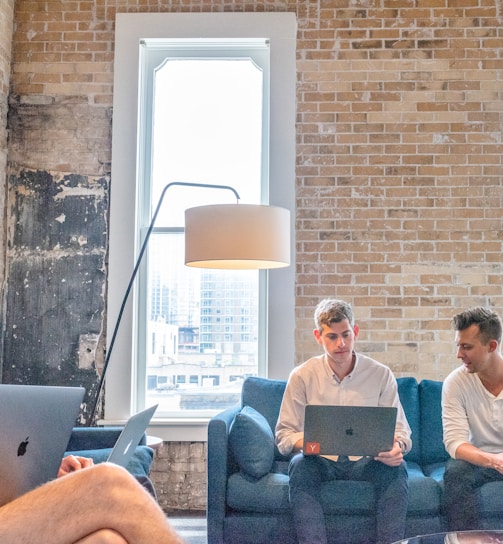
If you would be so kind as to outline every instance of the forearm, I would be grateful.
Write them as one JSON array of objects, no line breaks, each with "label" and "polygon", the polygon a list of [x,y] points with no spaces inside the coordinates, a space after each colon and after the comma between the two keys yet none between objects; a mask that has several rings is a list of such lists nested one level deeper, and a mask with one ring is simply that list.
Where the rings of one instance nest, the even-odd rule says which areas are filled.
[{"label": "forearm", "polygon": [[455,459],[463,460],[475,465],[496,470],[501,473],[503,473],[503,454],[496,454],[484,451],[467,442],[465,442],[458,446],[455,452]]}]

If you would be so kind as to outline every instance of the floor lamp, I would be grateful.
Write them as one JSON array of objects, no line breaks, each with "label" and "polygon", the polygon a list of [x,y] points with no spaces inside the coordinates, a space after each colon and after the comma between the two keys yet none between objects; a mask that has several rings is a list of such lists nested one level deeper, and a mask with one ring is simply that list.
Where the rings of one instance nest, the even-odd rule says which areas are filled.
[{"label": "floor lamp", "polygon": [[104,364],[91,410],[87,422],[88,426],[93,425],[111,356],[126,304],[133,286],[165,195],[171,186],[183,186],[227,190],[232,191],[236,197],[236,204],[220,204],[194,207],[185,210],[185,264],[192,267],[222,269],[270,269],[288,266],[290,262],[290,212],[283,208],[264,205],[239,204],[239,195],[235,189],[230,186],[187,182],[173,182],[166,185],[162,191],[141,247],[121,304],[107,351]]}]

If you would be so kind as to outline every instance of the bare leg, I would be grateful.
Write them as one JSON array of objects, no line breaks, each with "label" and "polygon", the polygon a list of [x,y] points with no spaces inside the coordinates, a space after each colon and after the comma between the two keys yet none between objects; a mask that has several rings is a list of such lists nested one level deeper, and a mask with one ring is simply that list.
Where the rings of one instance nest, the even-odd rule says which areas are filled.
[{"label": "bare leg", "polygon": [[[42,542],[51,542],[51,544],[74,544],[83,540],[85,544],[95,543],[91,537],[99,537],[100,531],[109,530],[100,536],[120,536],[127,544],[144,544],[149,541],[159,544],[183,544],[182,540],[170,525],[165,515],[154,500],[126,470],[114,465],[103,463],[93,467],[80,470],[46,484],[0,508],[0,542],[16,542],[16,544],[32,544]],[[115,544],[122,541],[117,540],[109,540]]]}]

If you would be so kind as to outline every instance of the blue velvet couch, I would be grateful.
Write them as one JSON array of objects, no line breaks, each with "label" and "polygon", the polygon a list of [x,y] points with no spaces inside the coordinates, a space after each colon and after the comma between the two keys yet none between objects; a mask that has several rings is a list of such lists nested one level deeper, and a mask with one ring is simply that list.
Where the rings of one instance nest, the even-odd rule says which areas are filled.
[{"label": "blue velvet couch", "polygon": [[[245,380],[242,391],[241,405],[225,410],[210,420],[208,431],[208,501],[207,512],[208,544],[256,544],[268,542],[287,544],[296,542],[288,500],[288,459],[282,456],[271,442],[286,382],[253,377]],[[437,532],[446,529],[441,506],[443,472],[448,455],[443,446],[441,416],[441,382],[424,380],[419,383],[412,377],[398,379],[399,395],[412,430],[413,447],[406,457],[409,480],[409,498],[406,537]],[[334,481],[325,483],[320,494],[325,513],[330,544],[357,544],[373,539],[375,534],[374,495],[372,486],[366,482],[348,481]],[[503,481],[484,485],[479,492],[483,529],[503,529]]]},{"label": "blue velvet couch", "polygon": [[[109,427],[75,427],[70,438],[65,455],[72,454],[92,458],[96,464],[106,461],[123,427],[107,426]],[[137,447],[134,454],[126,469],[132,474],[140,480],[149,477],[151,466],[153,459],[153,450],[146,446],[146,437],[145,434]]]}]

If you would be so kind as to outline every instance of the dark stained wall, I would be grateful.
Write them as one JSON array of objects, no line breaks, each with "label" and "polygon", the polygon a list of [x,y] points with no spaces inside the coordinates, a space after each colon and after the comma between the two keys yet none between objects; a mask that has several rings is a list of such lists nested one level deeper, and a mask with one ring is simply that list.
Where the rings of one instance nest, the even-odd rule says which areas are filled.
[{"label": "dark stained wall", "polygon": [[90,395],[94,394],[96,375],[94,364],[98,366],[103,358],[103,325],[106,266],[108,197],[109,180],[105,177],[95,178],[70,174],[65,175],[23,169],[10,173],[8,180],[9,237],[8,250],[8,279],[5,292],[7,310],[5,320],[3,381],[10,383],[48,384],[59,385],[84,385]]}]

